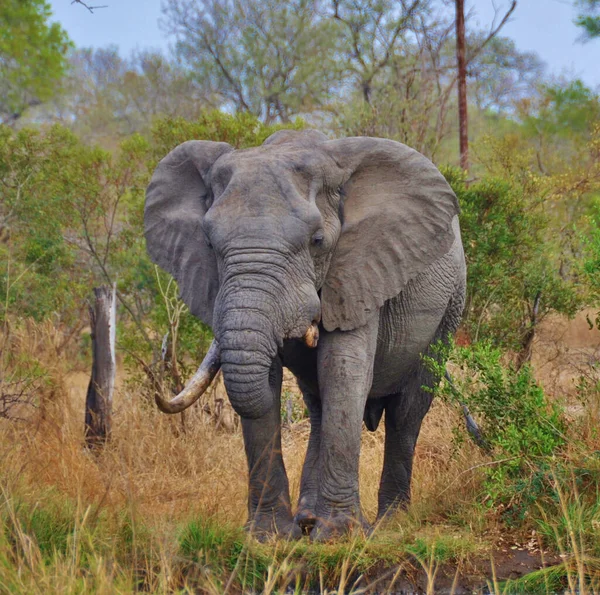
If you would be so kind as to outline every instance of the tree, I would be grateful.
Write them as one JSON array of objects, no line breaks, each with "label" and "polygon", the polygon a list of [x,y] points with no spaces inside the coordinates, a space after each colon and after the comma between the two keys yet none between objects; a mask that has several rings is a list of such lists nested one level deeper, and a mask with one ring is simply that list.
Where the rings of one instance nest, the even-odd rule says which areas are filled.
[{"label": "tree", "polygon": [[93,14],[94,10],[108,7],[107,5],[91,6],[90,7],[87,3],[82,0],[72,0],[71,4],[78,4],[82,6],[88,10],[89,12]]},{"label": "tree", "polygon": [[128,57],[122,57],[114,45],[103,48],[86,48],[74,50],[69,57],[69,69],[62,86],[61,92],[51,101],[37,109],[31,116],[36,121],[60,122],[90,142],[100,142],[103,146],[114,148],[123,137],[136,132],[148,133],[155,119],[159,117],[181,117],[192,119],[197,118],[205,107],[216,107],[219,101],[206,95],[205,90],[193,78],[191,73],[180,64],[158,52],[150,50],[135,51]]},{"label": "tree", "polygon": [[513,0],[509,8],[496,28],[492,24],[492,30],[471,53],[467,58],[465,43],[465,23],[464,0],[455,0],[456,18],[456,44],[457,66],[458,94],[459,130],[460,160],[461,167],[465,170],[469,168],[468,148],[468,125],[467,102],[467,65],[477,57],[485,47],[497,34],[507,21],[517,6],[517,0]]},{"label": "tree", "polygon": [[[401,37],[385,66],[370,80],[368,89],[369,103],[365,101],[363,89],[355,83],[353,96],[345,95],[336,110],[339,115],[336,120],[340,133],[389,137],[412,146],[432,159],[439,158],[439,152],[444,149],[444,141],[454,129],[456,108],[455,89],[458,79],[455,46],[455,19],[450,11],[439,10],[439,5],[429,1],[421,3],[411,19],[404,22]],[[465,41],[465,63],[469,75],[473,80],[472,90],[496,110],[495,98],[507,105],[511,88],[499,86],[499,81],[520,81],[522,76],[529,82],[538,76],[529,70],[541,67],[531,59],[526,60],[514,52],[508,51],[506,58],[496,64],[493,52],[487,45],[495,42],[498,34],[516,6],[514,1],[505,13],[498,11],[488,31],[476,30],[468,32]],[[452,159],[456,151],[444,154],[444,159]],[[377,12],[365,13],[371,17],[376,20]],[[363,3],[353,2],[355,6]]]},{"label": "tree", "polygon": [[542,174],[562,173],[572,165],[571,161],[579,156],[579,149],[591,139],[600,118],[600,97],[579,80],[542,86],[538,97],[524,99],[517,103],[517,110],[516,114],[522,123],[521,131],[531,147],[535,148],[536,166]]},{"label": "tree", "polygon": [[[221,140],[239,148],[259,145],[280,127],[266,126],[250,114],[231,115],[218,111],[204,113],[194,121],[169,118],[154,121],[149,140],[135,134],[126,139],[112,152],[85,143],[70,130],[59,124],[47,127],[14,129],[0,124],[0,290],[4,303],[0,311],[0,324],[7,314],[43,320],[50,319],[72,339],[85,324],[86,297],[93,286],[116,283],[121,323],[130,329],[120,340],[124,347],[147,359],[158,347],[171,321],[165,310],[165,301],[157,286],[156,273],[146,254],[143,227],[143,214],[145,191],[151,174],[160,159],[177,145],[191,138]],[[197,339],[200,322],[187,313],[178,319],[180,351],[188,354],[198,348]]]},{"label": "tree", "polygon": [[474,342],[484,337],[505,348],[512,349],[519,353],[520,363],[527,359],[535,326],[551,311],[573,315],[581,305],[577,283],[560,275],[560,259],[566,257],[561,250],[559,233],[551,233],[554,223],[549,214],[552,200],[543,177],[531,177],[526,155],[520,155],[508,141],[488,139],[490,152],[503,168],[510,164],[510,170],[505,170],[488,168],[495,177],[489,176],[467,186],[465,171],[446,169],[445,174],[459,200],[461,207],[461,226],[469,275],[467,281],[467,302],[462,322]]},{"label": "tree", "polygon": [[[514,113],[516,104],[520,101],[538,97],[545,70],[545,64],[536,53],[520,50],[512,39],[498,35],[488,43],[478,57],[469,64],[469,97],[479,110],[489,110],[493,112],[510,114]],[[478,44],[479,33],[473,33],[468,44],[474,46]]]},{"label": "tree", "polygon": [[53,96],[65,72],[67,63],[66,54],[71,44],[65,31],[56,23],[48,23],[51,13],[49,4],[44,0],[3,0],[0,4],[0,123],[13,123],[19,119],[27,108],[44,102]]},{"label": "tree", "polygon": [[575,22],[579,27],[583,28],[584,32],[582,38],[584,42],[594,38],[600,37],[600,0],[576,0],[576,5],[579,9],[579,13],[575,21]]},{"label": "tree", "polygon": [[457,63],[458,85],[458,106],[459,128],[460,160],[460,165],[463,170],[468,170],[469,165],[468,154],[468,126],[466,68],[465,35],[465,25],[464,0],[455,0],[456,16],[456,47]]},{"label": "tree", "polygon": [[434,158],[443,140],[449,132],[448,119],[449,108],[452,104],[453,74],[455,70],[450,38],[454,29],[453,20],[443,15],[432,15],[423,9],[412,21],[386,67],[381,69],[376,77],[371,80],[369,92],[369,103],[365,101],[363,90],[360,85],[355,85],[353,95],[342,97],[336,110],[338,114],[337,123],[339,134],[378,136],[392,138],[413,147],[429,157]]},{"label": "tree", "polygon": [[365,103],[370,104],[374,80],[388,65],[395,55],[398,46],[406,42],[406,34],[411,32],[411,25],[420,13],[429,8],[430,0],[401,0],[397,2],[389,0],[332,0],[333,17],[345,27],[345,44],[343,51],[350,76],[361,91]]},{"label": "tree", "polygon": [[224,107],[254,114],[268,124],[274,121],[288,122],[292,116],[320,110],[327,104],[339,80],[339,67],[336,46],[338,38],[332,21],[317,18],[317,0],[294,0],[290,2],[275,0],[167,0],[163,10],[166,17],[166,31],[177,38],[176,53],[191,70],[196,81],[204,88],[207,95],[219,96]]}]

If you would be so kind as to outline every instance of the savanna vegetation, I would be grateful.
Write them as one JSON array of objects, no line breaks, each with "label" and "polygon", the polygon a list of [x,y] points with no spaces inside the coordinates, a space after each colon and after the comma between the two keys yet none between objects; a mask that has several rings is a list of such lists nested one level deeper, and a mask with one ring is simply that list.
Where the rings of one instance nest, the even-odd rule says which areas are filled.
[{"label": "savanna vegetation", "polygon": [[[498,29],[478,30],[467,20],[470,168],[459,169],[454,11],[442,0],[239,1],[167,0],[164,4],[164,31],[175,43],[172,56],[144,50],[125,57],[115,48],[75,48],[59,25],[50,23],[45,0],[9,0],[0,6],[0,533],[0,591],[9,593],[252,592],[389,592],[420,589],[428,593],[486,588],[495,593],[600,592],[600,154],[600,96],[580,80],[550,77],[538,55],[522,51]],[[317,127],[332,136],[371,135],[400,140],[429,156],[441,169],[458,196],[469,275],[465,319],[448,357],[453,383],[443,381],[423,429],[416,455],[413,504],[368,535],[355,535],[331,544],[255,542],[244,533],[247,472],[240,430],[220,383],[184,416],[166,417],[154,408],[151,377],[162,377],[165,390],[178,391],[207,349],[212,335],[179,301],[176,283],[150,263],[145,248],[142,216],[146,184],[157,162],[178,143],[194,138],[227,142],[238,148],[255,146],[281,127]],[[83,446],[83,407],[90,363],[88,301],[94,286],[117,284],[119,366],[111,440],[93,452]],[[294,499],[308,435],[308,419],[291,377],[284,389],[284,453]],[[364,433],[361,466],[362,501],[368,518],[375,518],[384,435]],[[590,47],[598,47],[598,2],[580,0],[573,12]],[[482,439],[476,444],[464,427],[463,408],[479,423]],[[579,321],[578,342],[567,344],[572,317]]]}]

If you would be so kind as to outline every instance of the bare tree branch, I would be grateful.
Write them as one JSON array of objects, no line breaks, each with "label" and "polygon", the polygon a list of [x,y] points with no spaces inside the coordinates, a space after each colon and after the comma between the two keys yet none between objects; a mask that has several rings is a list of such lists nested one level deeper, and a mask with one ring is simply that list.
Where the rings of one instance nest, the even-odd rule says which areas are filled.
[{"label": "bare tree branch", "polygon": [[87,4],[82,0],[72,0],[71,4],[79,4],[89,10],[89,12],[93,14],[94,10],[97,9],[106,8],[109,6],[107,5],[90,6]]},{"label": "bare tree branch", "polygon": [[[348,69],[358,75],[358,83],[363,93],[364,101],[370,105],[373,86],[373,82],[379,73],[390,63],[402,34],[408,29],[409,24],[423,4],[423,0],[401,0],[400,5],[402,12],[399,16],[392,13],[392,5],[386,6],[364,6],[357,2],[345,7],[342,0],[332,0],[332,9],[331,17],[341,23],[348,29],[351,48],[349,55],[351,65],[353,60],[359,64]],[[370,14],[370,18],[365,20],[363,15],[366,11]]]},{"label": "bare tree branch", "polygon": [[488,43],[492,39],[495,37],[508,21],[510,17],[516,8],[517,4],[517,0],[513,0],[510,7],[504,15],[498,25],[494,28],[494,23],[492,23],[490,32],[486,37],[474,51],[467,58],[467,65],[475,59]]}]

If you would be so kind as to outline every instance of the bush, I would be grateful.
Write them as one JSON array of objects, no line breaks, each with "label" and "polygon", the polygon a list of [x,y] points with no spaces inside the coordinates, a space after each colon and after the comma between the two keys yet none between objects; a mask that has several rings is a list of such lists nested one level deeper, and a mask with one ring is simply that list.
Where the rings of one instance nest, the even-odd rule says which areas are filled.
[{"label": "bush", "polygon": [[[489,507],[501,506],[510,522],[521,521],[541,495],[553,493],[552,476],[557,457],[566,443],[564,412],[558,403],[549,401],[533,377],[530,367],[526,364],[518,370],[502,363],[502,351],[488,342],[475,343],[469,347],[455,347],[450,359],[459,367],[453,384],[445,383],[439,390],[442,396],[451,401],[466,405],[480,426],[481,433],[494,459],[484,467],[484,500]],[[426,358],[427,365],[438,374],[443,372],[433,358]],[[465,433],[457,431],[456,436],[459,441],[463,439]]]},{"label": "bush", "polygon": [[[461,227],[468,271],[467,286],[467,301],[463,324],[473,340],[485,338],[502,347],[521,351],[531,327],[552,311],[572,316],[582,304],[583,298],[577,279],[561,276],[561,250],[549,232],[551,227],[548,217],[541,208],[542,203],[535,183],[490,177],[467,186],[464,172],[450,167],[442,171],[458,197],[461,209]],[[538,302],[537,313],[534,317],[534,305]]]}]

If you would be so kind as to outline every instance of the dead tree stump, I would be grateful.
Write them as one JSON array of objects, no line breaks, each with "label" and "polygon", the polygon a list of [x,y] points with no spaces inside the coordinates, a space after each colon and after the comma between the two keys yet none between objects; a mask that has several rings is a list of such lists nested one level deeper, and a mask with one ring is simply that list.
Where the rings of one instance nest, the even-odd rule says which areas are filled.
[{"label": "dead tree stump", "polygon": [[91,327],[92,349],[93,360],[91,377],[86,397],[85,418],[85,436],[87,447],[93,448],[107,442],[110,438],[112,415],[112,403],[116,371],[115,345],[116,339],[116,284],[112,288],[104,286],[94,289],[95,299],[94,306],[89,308]]}]

